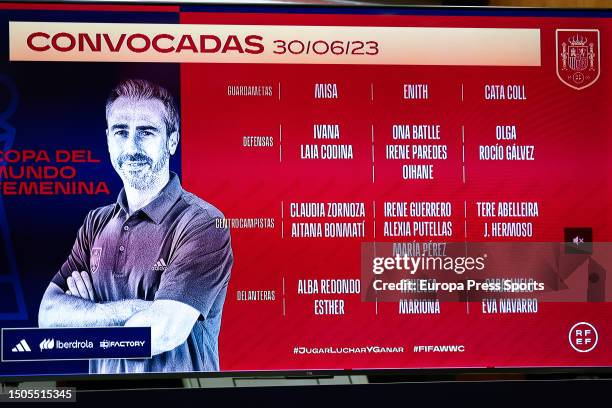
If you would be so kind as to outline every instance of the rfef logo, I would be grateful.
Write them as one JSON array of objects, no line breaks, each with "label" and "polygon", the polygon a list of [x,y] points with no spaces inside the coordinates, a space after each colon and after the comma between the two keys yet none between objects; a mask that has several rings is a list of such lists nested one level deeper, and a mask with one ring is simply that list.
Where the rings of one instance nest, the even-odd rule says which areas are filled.
[{"label": "rfef logo", "polygon": [[569,342],[573,349],[579,352],[589,352],[593,350],[597,344],[598,340],[598,333],[594,326],[586,322],[578,322],[569,330]]}]

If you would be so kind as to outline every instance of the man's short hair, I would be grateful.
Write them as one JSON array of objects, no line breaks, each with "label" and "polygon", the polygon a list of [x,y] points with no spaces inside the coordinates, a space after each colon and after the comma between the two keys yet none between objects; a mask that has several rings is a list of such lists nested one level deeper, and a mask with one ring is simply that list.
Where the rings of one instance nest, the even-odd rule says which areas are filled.
[{"label": "man's short hair", "polygon": [[107,118],[111,104],[120,97],[125,97],[139,100],[148,99],[157,99],[161,101],[165,108],[165,115],[164,119],[166,126],[168,137],[171,133],[179,131],[180,123],[180,119],[173,96],[163,87],[146,80],[138,79],[127,79],[119,83],[111,92],[106,103],[106,114]]}]

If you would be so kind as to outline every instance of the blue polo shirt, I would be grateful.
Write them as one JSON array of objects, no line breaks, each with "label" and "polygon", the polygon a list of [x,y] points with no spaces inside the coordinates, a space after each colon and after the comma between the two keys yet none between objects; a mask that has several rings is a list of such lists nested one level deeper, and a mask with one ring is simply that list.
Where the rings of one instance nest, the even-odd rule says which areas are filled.
[{"label": "blue polo shirt", "polygon": [[216,221],[224,215],[212,205],[183,189],[176,173],[171,173],[170,180],[157,197],[146,206],[130,215],[124,189],[120,193],[116,203],[89,211],[79,231],[71,254],[51,281],[67,291],[67,279],[74,270],[90,272],[97,302],[108,302],[129,299],[157,300],[162,299],[175,300],[191,306],[201,313],[186,341],[174,349],[146,359],[103,359],[90,361],[90,373],[182,372],[219,370],[218,341],[222,312],[233,260],[229,229],[217,227]]}]

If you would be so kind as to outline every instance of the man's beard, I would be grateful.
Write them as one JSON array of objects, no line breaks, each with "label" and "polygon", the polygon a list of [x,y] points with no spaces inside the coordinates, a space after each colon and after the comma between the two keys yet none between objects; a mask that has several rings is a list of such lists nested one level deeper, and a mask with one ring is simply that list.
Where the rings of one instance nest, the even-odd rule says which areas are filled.
[{"label": "man's beard", "polygon": [[[123,181],[131,187],[137,190],[146,190],[152,188],[157,182],[162,174],[169,157],[169,150],[164,148],[162,155],[158,161],[154,164],[152,159],[143,153],[136,153],[132,155],[124,155],[120,156],[115,164],[116,171],[120,174]],[[132,167],[130,164],[126,164],[126,162],[138,163],[138,165]]]}]

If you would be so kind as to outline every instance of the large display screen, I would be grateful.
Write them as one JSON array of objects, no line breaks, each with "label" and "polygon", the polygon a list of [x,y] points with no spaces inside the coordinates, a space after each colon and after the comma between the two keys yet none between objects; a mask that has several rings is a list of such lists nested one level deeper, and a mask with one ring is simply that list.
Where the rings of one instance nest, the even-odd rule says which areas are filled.
[{"label": "large display screen", "polygon": [[478,368],[612,367],[612,279],[611,222],[612,28],[610,11],[198,6],[194,5],[4,4],[0,4],[0,322],[2,329],[0,377],[187,373],[212,374]]}]

